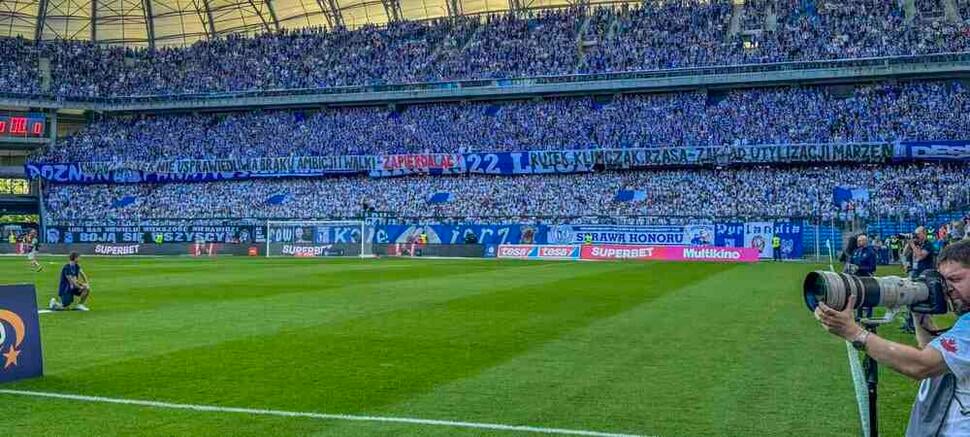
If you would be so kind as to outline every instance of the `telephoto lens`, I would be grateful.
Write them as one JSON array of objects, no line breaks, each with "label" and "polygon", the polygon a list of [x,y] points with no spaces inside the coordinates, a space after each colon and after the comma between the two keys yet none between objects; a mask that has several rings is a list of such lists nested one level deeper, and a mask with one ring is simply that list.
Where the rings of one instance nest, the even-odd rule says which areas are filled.
[{"label": "telephoto lens", "polygon": [[871,308],[876,307],[896,308],[931,301],[931,289],[925,281],[915,281],[900,277],[893,276],[877,277],[860,277],[847,274],[824,271],[813,271],[806,276],[803,284],[804,298],[809,310],[814,311],[818,304],[823,302],[828,306],[839,311],[845,310],[850,294],[856,296],[855,307]]}]

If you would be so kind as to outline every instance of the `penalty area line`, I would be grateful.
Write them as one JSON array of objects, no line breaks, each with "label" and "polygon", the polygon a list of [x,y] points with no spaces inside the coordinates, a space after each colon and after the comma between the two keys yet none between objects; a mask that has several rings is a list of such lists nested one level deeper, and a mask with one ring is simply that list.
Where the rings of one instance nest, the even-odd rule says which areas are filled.
[{"label": "penalty area line", "polygon": [[646,437],[641,435],[582,430],[539,427],[535,426],[498,424],[400,417],[335,414],[227,407],[129,399],[46,392],[4,389],[0,389],[0,394],[113,404],[130,405],[155,408],[207,412],[318,419],[322,420],[370,422],[406,424],[517,432],[557,435],[570,435],[600,437]]}]

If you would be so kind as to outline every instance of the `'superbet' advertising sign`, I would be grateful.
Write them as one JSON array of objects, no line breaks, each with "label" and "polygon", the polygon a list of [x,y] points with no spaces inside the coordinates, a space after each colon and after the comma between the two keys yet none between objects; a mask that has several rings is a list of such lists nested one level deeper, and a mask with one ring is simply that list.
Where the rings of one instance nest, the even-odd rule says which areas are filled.
[{"label": "'superbet' advertising sign", "polygon": [[579,259],[580,252],[579,246],[571,245],[534,245],[515,244],[511,245],[498,245],[497,258],[539,259]]}]

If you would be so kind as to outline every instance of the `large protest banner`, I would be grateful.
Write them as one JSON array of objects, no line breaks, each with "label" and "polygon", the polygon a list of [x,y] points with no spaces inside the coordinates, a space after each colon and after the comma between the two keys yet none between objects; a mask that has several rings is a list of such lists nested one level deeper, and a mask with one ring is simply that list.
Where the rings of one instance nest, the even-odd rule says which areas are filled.
[{"label": "large protest banner", "polygon": [[41,178],[50,182],[77,184],[164,183],[175,182],[209,182],[227,180],[244,180],[260,178],[319,177],[364,173],[376,167],[376,156],[341,156],[255,158],[163,161],[108,163],[97,162],[85,163],[27,163],[24,168],[28,179]]},{"label": "large protest banner", "polygon": [[866,144],[816,144],[660,147],[619,149],[543,150],[508,152],[438,153],[247,158],[229,159],[113,162],[80,162],[68,163],[30,162],[24,165],[28,179],[41,178],[51,182],[69,184],[96,184],[206,182],[263,178],[318,177],[365,174],[375,177],[384,177],[423,174],[439,175],[460,174],[510,175],[583,173],[598,170],[624,170],[663,167],[690,167],[715,165],[777,163],[885,162],[901,153],[928,158],[938,157],[944,151],[959,151],[959,145],[926,145],[915,143],[900,150],[888,143]]}]

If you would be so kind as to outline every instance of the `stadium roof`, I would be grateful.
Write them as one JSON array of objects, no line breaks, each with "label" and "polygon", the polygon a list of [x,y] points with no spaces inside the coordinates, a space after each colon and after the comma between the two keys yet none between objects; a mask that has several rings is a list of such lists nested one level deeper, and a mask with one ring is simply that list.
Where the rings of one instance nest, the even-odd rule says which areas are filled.
[{"label": "stadium roof", "polygon": [[423,20],[456,15],[488,14],[506,11],[564,7],[583,3],[592,4],[640,3],[635,0],[251,0],[0,0],[0,36],[20,36],[30,39],[64,39],[91,40],[103,43],[133,46],[148,46],[152,41],[157,46],[184,45],[215,36],[233,33],[254,34],[283,28],[332,27],[341,23],[350,29],[369,24],[383,24],[396,20]]}]

